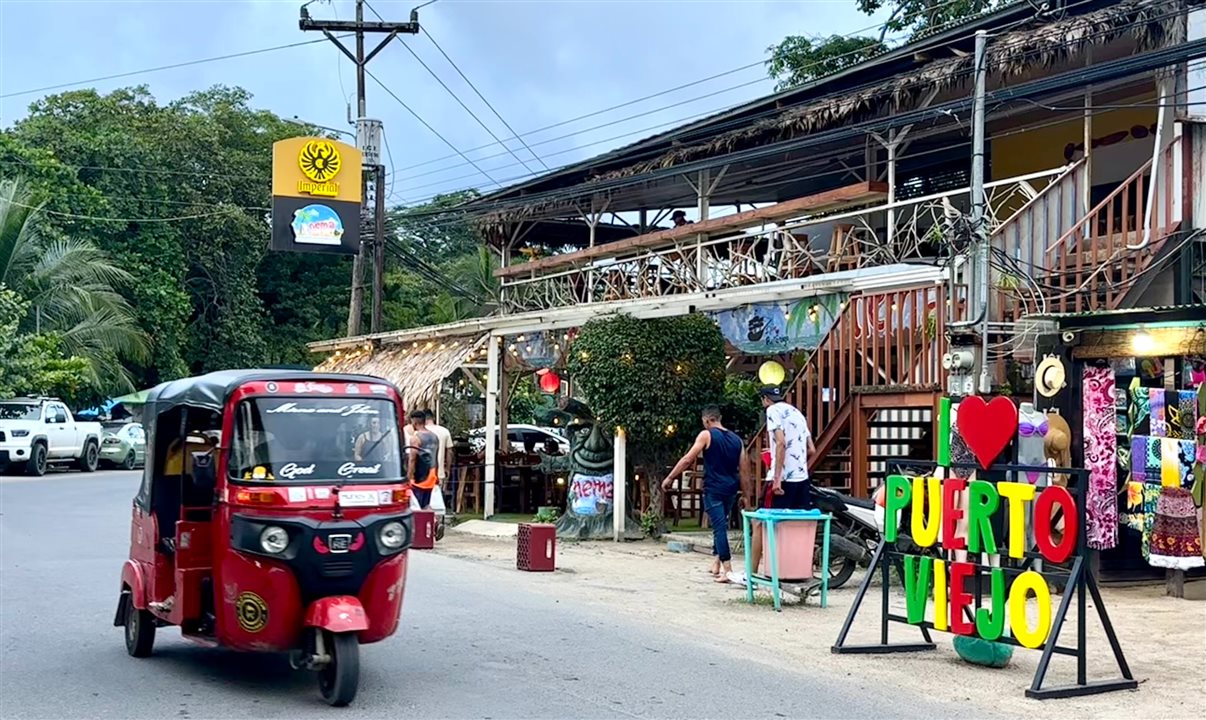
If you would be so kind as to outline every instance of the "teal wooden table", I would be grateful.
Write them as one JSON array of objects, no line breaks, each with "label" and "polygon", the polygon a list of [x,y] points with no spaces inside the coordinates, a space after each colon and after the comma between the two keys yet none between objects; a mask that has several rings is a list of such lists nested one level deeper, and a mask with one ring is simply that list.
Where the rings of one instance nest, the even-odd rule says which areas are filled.
[{"label": "teal wooden table", "polygon": [[[742,511],[747,602],[753,603],[755,585],[770,586],[776,611],[781,611],[781,591],[777,559],[776,526],[779,522],[792,521],[816,521],[821,534],[822,554],[820,585],[820,607],[827,607],[827,598],[829,571],[830,533],[831,516],[818,510],[791,510],[759,509],[751,511]],[[764,550],[764,555],[771,574],[769,578],[755,576],[750,550],[751,546],[751,520],[765,523],[767,527],[767,546]]]}]

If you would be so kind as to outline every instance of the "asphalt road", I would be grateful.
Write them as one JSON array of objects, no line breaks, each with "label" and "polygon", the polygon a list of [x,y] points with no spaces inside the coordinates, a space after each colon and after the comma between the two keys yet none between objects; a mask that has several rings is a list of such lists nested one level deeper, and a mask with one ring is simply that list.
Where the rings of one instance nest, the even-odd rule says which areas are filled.
[{"label": "asphalt road", "polygon": [[549,596],[508,586],[506,572],[461,560],[415,552],[400,633],[386,642],[363,647],[361,690],[353,706],[336,711],[321,703],[312,675],[290,670],[284,656],[248,654],[202,648],[181,639],[173,628],[160,629],[152,658],[139,660],[127,657],[120,629],[113,627],[121,564],[128,550],[130,504],[138,473],[104,472],[92,475],[56,474],[38,480],[0,477],[0,718],[417,718],[712,718],[953,716],[957,710],[906,697],[898,687],[872,691],[850,685],[844,677],[826,677],[734,659],[712,646],[651,626],[619,621],[600,610],[576,608]]}]

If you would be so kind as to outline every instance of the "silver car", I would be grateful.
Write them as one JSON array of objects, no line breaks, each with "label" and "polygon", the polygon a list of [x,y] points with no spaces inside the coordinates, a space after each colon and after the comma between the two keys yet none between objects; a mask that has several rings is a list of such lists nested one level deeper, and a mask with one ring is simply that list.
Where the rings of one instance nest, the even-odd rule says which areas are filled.
[{"label": "silver car", "polygon": [[106,465],[131,470],[145,463],[145,456],[146,446],[144,429],[140,423],[128,423],[119,425],[106,426],[103,440],[101,445],[100,462]]}]

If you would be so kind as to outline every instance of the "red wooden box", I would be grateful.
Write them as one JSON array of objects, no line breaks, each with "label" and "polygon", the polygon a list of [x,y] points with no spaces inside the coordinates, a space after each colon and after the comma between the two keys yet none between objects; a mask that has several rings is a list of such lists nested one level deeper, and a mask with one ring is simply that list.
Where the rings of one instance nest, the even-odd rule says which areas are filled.
[{"label": "red wooden box", "polygon": [[435,540],[437,524],[436,512],[429,510],[417,510],[412,512],[414,524],[414,534],[411,549],[434,549],[436,540]]},{"label": "red wooden box", "polygon": [[539,572],[550,572],[555,570],[556,533],[555,526],[551,524],[520,523],[518,527],[517,544],[517,568],[522,571]]}]

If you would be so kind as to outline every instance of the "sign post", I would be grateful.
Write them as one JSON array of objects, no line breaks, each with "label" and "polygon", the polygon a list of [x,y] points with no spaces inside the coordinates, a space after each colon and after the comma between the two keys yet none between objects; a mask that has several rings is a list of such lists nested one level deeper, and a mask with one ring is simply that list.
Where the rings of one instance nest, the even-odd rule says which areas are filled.
[{"label": "sign post", "polygon": [[332,139],[317,137],[300,137],[277,141],[273,147],[272,209],[272,249],[279,251],[344,254],[353,255],[359,251],[362,192],[361,152],[356,148]]},{"label": "sign post", "polygon": [[[1015,410],[1012,428],[1000,429],[1000,421],[987,424],[979,437],[960,412],[959,430],[979,463],[897,461],[890,463],[884,498],[885,532],[832,650],[839,654],[874,654],[934,650],[931,629],[1042,651],[1027,697],[1038,699],[1064,698],[1137,688],[1101,596],[1087,556],[1085,493],[1089,473],[1083,469],[995,463],[1007,444],[980,443],[979,438],[1009,437],[1018,430]],[[1090,682],[1087,675],[1087,601],[1090,596],[1120,671],[1120,678]],[[847,637],[877,571],[881,575],[880,642],[861,645],[847,644]],[[1076,684],[1044,688],[1050,661],[1055,654],[1076,658]],[[890,608],[892,569],[904,582],[905,614]],[[916,626],[921,642],[891,643],[891,624]],[[1052,484],[1042,488],[1026,480],[1028,474],[1066,477],[1070,487]],[[1069,612],[1075,612],[1075,641],[1067,646],[1058,642]],[[964,480],[951,470],[975,471],[977,480]],[[1053,586],[1064,593],[1052,614]]]}]

